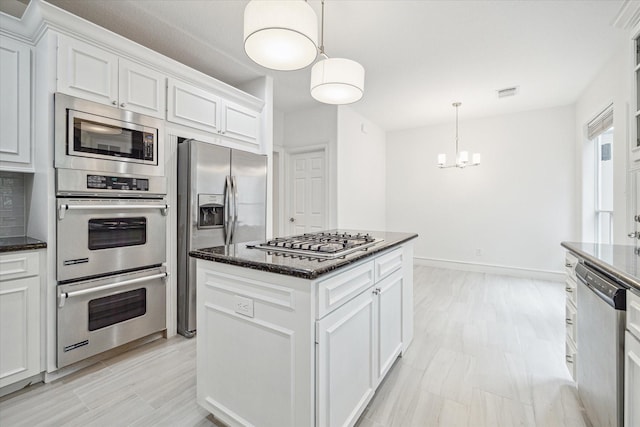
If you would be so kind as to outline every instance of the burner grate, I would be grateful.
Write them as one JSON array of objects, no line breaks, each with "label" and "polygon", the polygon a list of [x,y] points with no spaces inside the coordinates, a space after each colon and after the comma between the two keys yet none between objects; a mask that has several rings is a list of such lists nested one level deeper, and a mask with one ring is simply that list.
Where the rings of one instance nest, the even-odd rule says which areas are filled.
[{"label": "burner grate", "polygon": [[334,232],[320,232],[318,233],[307,233],[295,236],[274,238],[266,242],[260,243],[256,245],[248,245],[249,248],[262,249],[274,254],[280,254],[299,255],[303,257],[322,258],[337,258],[359,250],[363,250],[382,241],[381,239],[376,239],[367,233],[355,233],[357,234]]}]

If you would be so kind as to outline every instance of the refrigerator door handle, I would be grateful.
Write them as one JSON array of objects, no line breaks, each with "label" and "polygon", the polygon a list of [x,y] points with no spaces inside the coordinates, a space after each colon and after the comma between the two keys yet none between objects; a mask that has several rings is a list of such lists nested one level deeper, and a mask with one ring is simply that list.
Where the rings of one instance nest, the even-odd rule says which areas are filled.
[{"label": "refrigerator door handle", "polygon": [[225,214],[224,225],[224,237],[226,245],[230,244],[231,239],[232,235],[232,220],[231,210],[232,184],[230,176],[226,176],[225,180],[224,205]]},{"label": "refrigerator door handle", "polygon": [[237,228],[238,216],[238,193],[236,177],[231,175],[231,186],[233,193],[233,219],[231,229],[231,236],[230,240],[233,240],[233,236]]}]

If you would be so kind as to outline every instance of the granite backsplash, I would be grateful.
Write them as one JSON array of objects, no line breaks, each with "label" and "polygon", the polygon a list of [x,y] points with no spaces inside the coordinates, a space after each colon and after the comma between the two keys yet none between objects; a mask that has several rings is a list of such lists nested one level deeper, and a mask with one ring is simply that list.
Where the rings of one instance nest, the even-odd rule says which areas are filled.
[{"label": "granite backsplash", "polygon": [[25,176],[21,173],[0,171],[0,237],[9,237],[24,236],[26,232],[25,220],[26,216],[25,199]]}]

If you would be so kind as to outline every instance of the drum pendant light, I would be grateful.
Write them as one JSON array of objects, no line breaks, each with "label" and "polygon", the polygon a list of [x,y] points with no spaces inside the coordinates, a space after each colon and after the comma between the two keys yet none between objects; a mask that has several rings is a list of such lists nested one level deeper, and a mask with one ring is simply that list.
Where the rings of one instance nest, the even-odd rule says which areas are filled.
[{"label": "drum pendant light", "polygon": [[363,66],[357,62],[349,59],[339,58],[329,58],[324,51],[324,0],[322,0],[322,9],[321,38],[320,53],[323,58],[313,66],[311,72],[310,91],[313,98],[320,102],[328,104],[340,105],[354,103],[362,98],[364,91],[364,77],[365,71]]},{"label": "drum pendant light", "polygon": [[317,47],[318,27],[316,14],[308,3],[302,0],[251,0],[247,5],[244,12],[244,47],[247,54],[253,61],[260,65],[273,70],[288,71],[301,69],[311,64],[316,59],[318,51]]}]

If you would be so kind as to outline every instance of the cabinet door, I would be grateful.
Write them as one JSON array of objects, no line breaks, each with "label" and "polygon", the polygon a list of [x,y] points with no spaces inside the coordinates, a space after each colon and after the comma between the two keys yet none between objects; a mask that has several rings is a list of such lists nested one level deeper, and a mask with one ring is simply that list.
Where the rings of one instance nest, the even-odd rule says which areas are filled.
[{"label": "cabinet door", "polygon": [[353,425],[363,410],[375,390],[374,368],[373,364],[374,352],[374,302],[371,290],[367,290],[355,298],[316,323],[317,379],[317,398],[316,425],[320,427]]},{"label": "cabinet door", "polygon": [[380,382],[391,367],[398,356],[402,348],[402,319],[403,279],[402,270],[397,272],[375,285],[377,294],[376,303],[376,327],[377,331],[376,356],[376,366],[377,382]]},{"label": "cabinet door", "polygon": [[260,112],[231,103],[225,103],[222,109],[222,126],[221,132],[224,136],[238,140],[247,143],[254,148],[259,148],[260,116]]},{"label": "cabinet door", "polygon": [[625,427],[635,427],[640,426],[640,340],[635,338],[627,331],[625,334],[625,393]]},{"label": "cabinet door", "polygon": [[167,121],[176,123],[214,133],[218,133],[219,128],[220,104],[220,98],[213,94],[204,90],[178,80],[169,78],[168,80],[167,115]]},{"label": "cabinet door", "polygon": [[166,103],[166,79],[164,75],[160,73],[136,63],[123,59],[119,59],[119,107],[139,113],[163,119],[165,118]]},{"label": "cabinet door", "polygon": [[18,170],[33,171],[33,166],[31,159],[31,48],[27,45],[6,37],[0,37],[0,170]]},{"label": "cabinet door", "polygon": [[91,45],[59,34],[58,44],[57,90],[70,95],[93,101],[111,105],[117,105],[118,93],[118,56]]},{"label": "cabinet door", "polygon": [[31,277],[0,282],[0,388],[20,380],[36,375],[40,372],[40,335],[39,322],[40,300],[39,277]]}]

